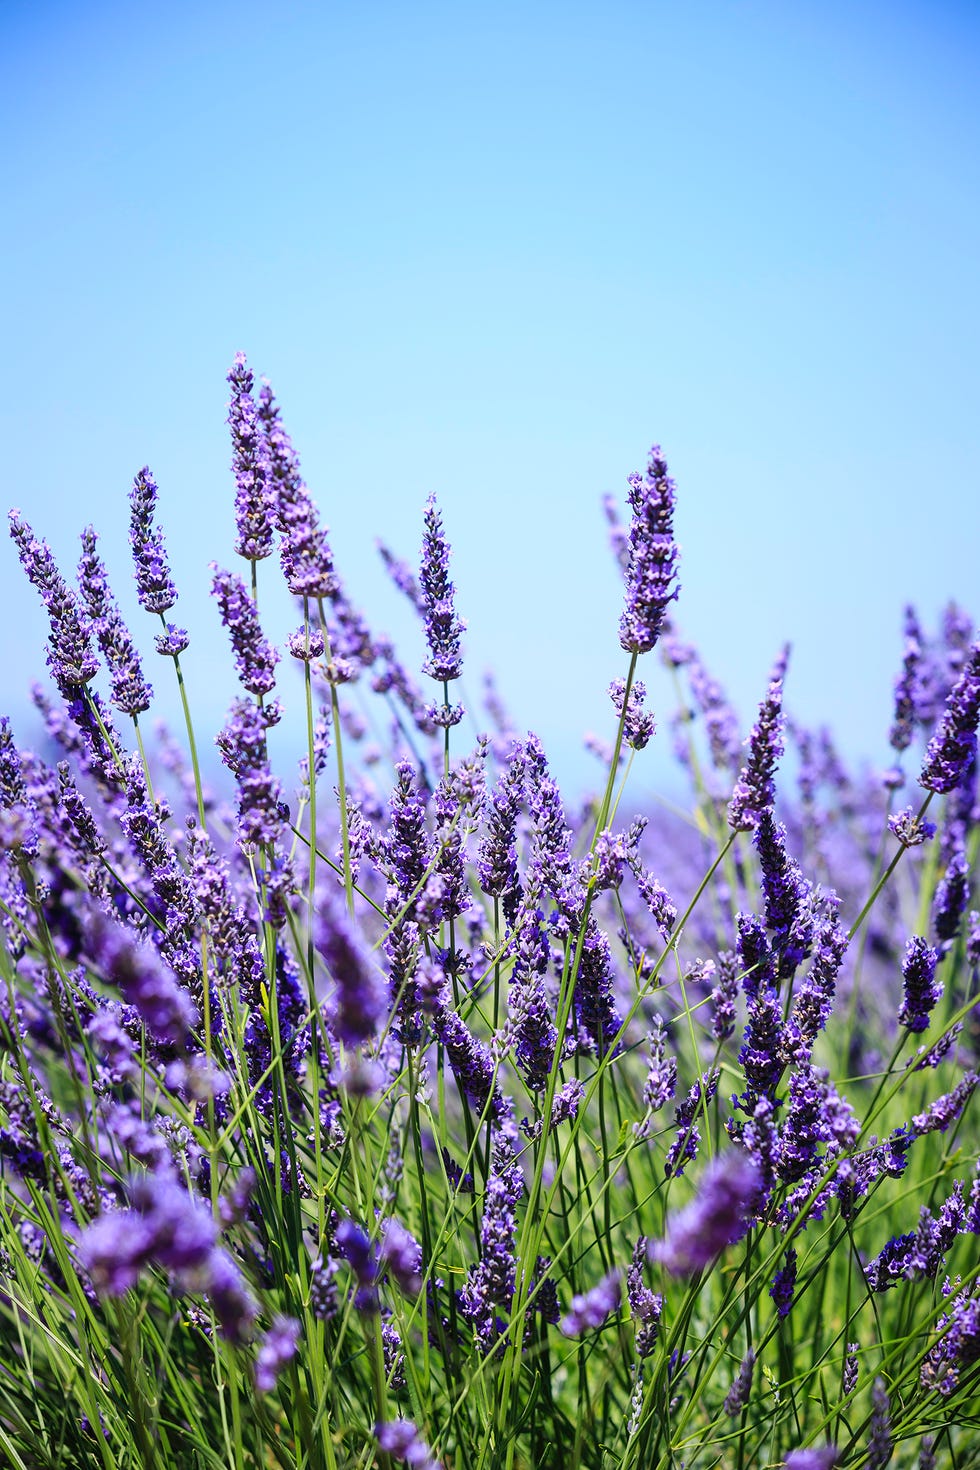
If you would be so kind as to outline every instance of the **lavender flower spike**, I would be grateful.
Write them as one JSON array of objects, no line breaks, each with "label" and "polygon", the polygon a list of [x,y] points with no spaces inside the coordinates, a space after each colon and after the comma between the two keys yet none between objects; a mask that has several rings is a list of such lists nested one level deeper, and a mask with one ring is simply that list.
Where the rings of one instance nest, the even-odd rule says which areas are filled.
[{"label": "lavender flower spike", "polygon": [[261,427],[252,393],[254,378],[243,353],[238,353],[227,379],[232,391],[228,417],[233,449],[232,467],[237,487],[235,507],[237,531],[235,550],[237,554],[253,562],[269,556],[273,548],[273,496],[268,449]]},{"label": "lavender flower spike", "polygon": [[120,710],[135,717],[149,709],[152,699],[152,688],[143,675],[140,659],[119,609],[110,591],[105,566],[96,551],[97,536],[92,527],[87,527],[81,536],[83,553],[79,563],[78,582],[82,598],[100,648],[109,668],[113,702]]},{"label": "lavender flower spike", "polygon": [[675,487],[659,446],[654,444],[649,453],[646,475],[633,474],[629,478],[629,499],[633,512],[629,535],[629,562],[626,574],[626,605],[620,621],[620,644],[628,653],[644,653],[654,648],[663,627],[670,602],[676,599],[679,589],[676,583],[679,549],[673,538],[672,528],[675,494]]},{"label": "lavender flower spike", "polygon": [[274,1387],[281,1370],[296,1354],[301,1326],[296,1319],[278,1315],[272,1323],[257,1353],[255,1365],[255,1387],[261,1393],[270,1392]]},{"label": "lavender flower spike", "polygon": [[10,533],[17,547],[20,560],[29,579],[39,592],[47,610],[50,626],[47,661],[60,691],[69,701],[78,697],[79,688],[94,677],[99,665],[91,646],[91,627],[74,594],[64,580],[46,543],[37,539],[31,526],[21,518],[19,510],[9,512]]},{"label": "lavender flower spike", "polygon": [[135,477],[131,496],[130,540],[135,566],[135,577],[140,604],[149,612],[163,615],[176,603],[178,595],[167,560],[162,532],[152,523],[157,497],[157,486],[148,467],[144,466]]},{"label": "lavender flower spike", "polygon": [[221,569],[212,562],[212,594],[217,600],[222,621],[230,635],[238,676],[244,688],[254,695],[261,696],[270,693],[275,685],[275,668],[279,654],[263,637],[256,607],[243,580],[235,574]]},{"label": "lavender flower spike", "polygon": [[415,1470],[440,1470],[437,1462],[433,1459],[427,1446],[419,1434],[413,1421],[405,1418],[375,1425],[375,1436],[379,1449],[383,1452],[403,1461]]},{"label": "lavender flower spike", "polygon": [[673,1275],[690,1275],[704,1268],[727,1246],[735,1242],[745,1231],[747,1214],[762,1184],[760,1172],[755,1163],[739,1152],[731,1151],[715,1160],[705,1173],[699,1196],[689,1205],[669,1219],[666,1240],[651,1246],[649,1252],[651,1260],[662,1262]]},{"label": "lavender flower spike", "polygon": [[772,672],[767,694],[760,706],[758,719],[749,738],[746,762],[737,780],[729,807],[728,822],[734,830],[752,830],[758,825],[763,812],[772,808],[774,800],[773,772],[783,751],[782,691],[789,651],[787,645],[777,660]]},{"label": "lavender flower spike", "polygon": [[437,508],[434,495],[429,495],[424,514],[424,533],[420,574],[420,582],[424,607],[426,636],[430,653],[423,666],[423,671],[440,682],[455,680],[460,676],[462,665],[460,638],[466,624],[456,615],[454,603],[455,588],[448,574],[450,549],[442,530],[441,516]]},{"label": "lavender flower spike", "polygon": [[833,1470],[838,1463],[839,1453],[835,1446],[824,1446],[790,1451],[784,1462],[785,1470]]},{"label": "lavender flower spike", "polygon": [[913,1032],[921,1032],[928,1028],[931,1011],[943,994],[943,984],[934,980],[938,957],[937,952],[920,936],[913,936],[908,942],[903,966],[904,998],[899,1014],[899,1022]]},{"label": "lavender flower spike", "polygon": [[953,790],[974,764],[977,746],[977,728],[980,717],[980,642],[975,642],[956,683],[950,693],[939,725],[928,746],[919,781],[925,789],[941,794]]},{"label": "lavender flower spike", "polygon": [[591,1290],[573,1298],[569,1312],[561,1321],[561,1331],[568,1336],[579,1336],[586,1331],[601,1327],[608,1317],[618,1309],[621,1295],[619,1272],[613,1271]]}]

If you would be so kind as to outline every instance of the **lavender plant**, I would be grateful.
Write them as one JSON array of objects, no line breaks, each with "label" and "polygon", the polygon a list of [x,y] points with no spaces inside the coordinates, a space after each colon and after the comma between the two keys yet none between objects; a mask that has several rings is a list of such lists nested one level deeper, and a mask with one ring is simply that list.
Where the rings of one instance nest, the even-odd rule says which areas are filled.
[{"label": "lavender plant", "polygon": [[[629,526],[604,502],[624,586],[620,667],[611,665],[603,789],[576,808],[565,805],[538,736],[514,728],[491,682],[482,711],[449,700],[466,652],[441,512],[425,504],[419,569],[379,548],[428,649],[418,673],[437,684],[429,699],[395,648],[350,602],[275,400],[238,355],[229,376],[237,573],[213,564],[211,591],[241,688],[214,743],[235,784],[211,791],[180,668],[194,646],[165,616],[177,601],[147,467],[131,492],[131,538],[139,603],[163,623],[155,645],[181,692],[186,742],[144,728],[155,694],[87,527],[75,591],[18,511],[10,533],[51,620],[47,656],[55,691],[35,694],[47,733],[35,752],[0,719],[0,1454],[10,1466],[164,1470],[588,1467],[595,1470],[980,1465],[980,1181],[976,1116],[980,923],[973,879],[980,836],[976,767],[980,648],[956,607],[931,638],[908,609],[884,776],[848,771],[827,732],[803,729],[787,715],[788,655],[780,654],[744,747],[726,695],[671,621],[678,592],[674,485],[659,446],[628,486]],[[691,786],[691,821],[628,810],[630,769],[654,736],[655,648],[677,692],[676,748]],[[263,632],[263,608],[277,596],[276,545],[297,624],[284,660]],[[305,729],[306,755],[293,775],[276,768],[275,729],[288,717]],[[787,745],[795,774],[776,786]]]}]

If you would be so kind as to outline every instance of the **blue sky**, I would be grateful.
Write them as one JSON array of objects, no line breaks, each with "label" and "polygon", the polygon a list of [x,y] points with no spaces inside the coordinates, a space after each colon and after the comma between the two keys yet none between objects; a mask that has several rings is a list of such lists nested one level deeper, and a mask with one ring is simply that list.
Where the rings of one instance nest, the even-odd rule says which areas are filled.
[{"label": "blue sky", "polygon": [[[592,776],[581,734],[610,724],[604,687],[625,669],[617,638],[620,593],[598,503],[661,442],[678,485],[677,535],[683,549],[678,619],[749,722],[781,641],[795,645],[786,701],[806,722],[829,721],[849,753],[883,763],[903,604],[912,599],[931,622],[950,595],[977,612],[980,539],[977,266],[980,229],[980,8],[941,0],[899,3],[426,3],[20,3],[0,9],[0,109],[3,149],[3,489],[70,566],[82,525],[95,523],[124,606],[148,649],[151,631],[135,604],[126,549],[127,491],[139,466],[152,465],[192,643],[186,673],[207,741],[233,689],[216,613],[207,603],[208,562],[235,560],[224,376],[237,349],[273,384],[353,598],[419,662],[422,654],[374,554],[375,535],[416,557],[425,497],[435,490],[452,543],[471,688],[491,663],[519,724],[538,729],[571,787]],[[42,668],[43,619],[7,540],[0,547],[7,710],[29,731],[26,687]],[[657,784],[669,739],[665,729],[638,782]],[[669,713],[668,682],[650,668],[655,705]]]}]

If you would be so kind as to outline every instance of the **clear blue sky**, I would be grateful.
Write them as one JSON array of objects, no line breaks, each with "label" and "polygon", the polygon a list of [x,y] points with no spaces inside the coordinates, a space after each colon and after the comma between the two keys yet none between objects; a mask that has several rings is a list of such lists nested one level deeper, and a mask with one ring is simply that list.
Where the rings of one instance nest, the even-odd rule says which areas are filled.
[{"label": "clear blue sky", "polygon": [[[224,377],[238,348],[272,381],[353,598],[395,635],[404,615],[374,556],[375,534],[415,557],[425,496],[435,490],[453,546],[470,685],[491,662],[520,724],[539,729],[565,778],[581,785],[592,765],[577,754],[584,729],[608,726],[605,685],[625,669],[616,634],[620,595],[598,503],[661,441],[678,484],[683,589],[677,616],[749,721],[780,641],[795,644],[787,700],[805,721],[830,720],[848,751],[883,761],[903,602],[913,599],[931,621],[950,595],[980,614],[980,297],[980,5],[949,0],[539,3],[225,3],[6,2],[0,10],[3,509],[17,504],[67,563],[77,557],[77,531],[94,521],[125,607],[149,648],[150,627],[135,606],[126,547],[126,496],[135,470],[152,465],[193,644],[185,662],[204,731],[217,729],[231,685],[216,615],[207,604],[208,561],[234,562]],[[25,688],[42,666],[43,620],[6,537],[0,549],[6,708],[27,731]],[[668,713],[667,683],[650,669],[656,704]]]}]

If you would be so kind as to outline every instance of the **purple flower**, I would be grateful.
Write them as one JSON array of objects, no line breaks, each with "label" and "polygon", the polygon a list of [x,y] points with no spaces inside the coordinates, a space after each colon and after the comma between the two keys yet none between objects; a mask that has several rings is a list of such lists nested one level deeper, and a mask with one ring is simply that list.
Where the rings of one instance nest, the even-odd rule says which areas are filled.
[{"label": "purple flower", "polygon": [[973,645],[956,682],[949,695],[938,728],[929,743],[919,780],[925,789],[938,793],[947,793],[957,786],[974,764],[977,744],[977,726],[980,715],[980,641]]},{"label": "purple flower", "polygon": [[512,1144],[502,1138],[495,1146],[484,1194],[480,1233],[480,1260],[469,1272],[460,1296],[460,1305],[465,1316],[473,1323],[478,1343],[484,1353],[491,1351],[498,1337],[496,1308],[509,1309],[514,1294],[516,1269],[515,1239],[517,1226],[515,1210],[524,1192],[524,1178],[514,1159]]},{"label": "purple flower", "polygon": [[529,1087],[537,1092],[545,1088],[552,1067],[558,1035],[554,1023],[554,1006],[545,984],[550,957],[550,948],[540,909],[522,908],[518,913],[514,963],[509,982],[509,1012],[508,1033],[512,1037],[514,1058]]},{"label": "purple flower", "polygon": [[235,774],[239,789],[238,838],[243,845],[272,843],[277,839],[285,818],[281,802],[281,782],[272,774],[267,753],[266,731],[279,720],[280,711],[277,702],[263,708],[251,700],[237,699],[232,704],[228,721],[216,739],[224,763]]},{"label": "purple flower", "polygon": [[933,905],[933,923],[936,936],[946,950],[957,936],[969,898],[970,888],[969,862],[966,853],[961,846],[952,853],[943,877],[936,889]]},{"label": "purple flower", "polygon": [[785,1252],[783,1267],[775,1274],[769,1291],[781,1320],[789,1314],[792,1307],[797,1275],[797,1253],[791,1245]]},{"label": "purple flower", "polygon": [[803,876],[799,866],[786,850],[786,829],[774,820],[771,809],[767,808],[762,812],[755,834],[755,842],[760,861],[767,927],[772,934],[771,947],[777,958],[777,975],[779,979],[790,978],[809,951],[814,927],[811,885]]},{"label": "purple flower", "polygon": [[662,1262],[673,1275],[690,1275],[704,1268],[727,1246],[739,1239],[746,1227],[746,1217],[763,1181],[758,1167],[744,1155],[734,1150],[715,1159],[705,1172],[698,1198],[668,1219],[666,1240],[650,1247],[650,1259]]},{"label": "purple flower", "polygon": [[889,815],[887,823],[889,829],[903,847],[909,848],[921,845],[935,835],[936,825],[919,818],[910,805],[900,812]]},{"label": "purple flower", "polygon": [[273,1321],[257,1352],[254,1369],[255,1385],[258,1392],[267,1393],[272,1391],[283,1367],[293,1359],[297,1350],[300,1332],[300,1324],[296,1319],[279,1315]]},{"label": "purple flower", "polygon": [[617,714],[624,722],[624,737],[628,745],[635,750],[644,749],[655,732],[654,714],[644,711],[643,705],[646,695],[646,688],[642,681],[637,680],[631,685],[629,695],[625,702],[625,719],[624,714],[624,698],[626,691],[626,680],[617,678],[610,685],[608,691]]},{"label": "purple flower", "polygon": [[938,959],[937,952],[920,936],[914,936],[908,941],[903,966],[904,998],[898,1017],[899,1022],[913,1032],[921,1032],[928,1028],[932,1009],[943,994],[943,984],[934,978]]},{"label": "purple flower", "polygon": [[733,1418],[737,1417],[747,1405],[750,1395],[755,1362],[755,1353],[750,1347],[744,1357],[723,1404],[724,1412]]},{"label": "purple flower", "polygon": [[714,1070],[693,1084],[684,1100],[675,1109],[675,1137],[667,1153],[664,1163],[664,1172],[667,1177],[684,1174],[686,1162],[696,1159],[700,1140],[700,1133],[695,1120],[706,1115],[708,1105],[716,1094],[720,1074]]},{"label": "purple flower", "polygon": [[276,524],[282,536],[281,563],[288,589],[295,596],[313,598],[331,598],[340,585],[333,569],[333,559],[327,536],[327,528],[320,526],[317,509],[302,479],[299,463],[290,439],[281,424],[279,407],[267,382],[260,388],[258,415],[265,443],[267,479]]},{"label": "purple flower", "polygon": [[212,594],[217,600],[222,622],[229,632],[239,680],[245,689],[256,696],[262,696],[271,692],[275,685],[275,666],[279,657],[278,652],[263,638],[257,610],[242,578],[233,573],[220,569],[212,562]]},{"label": "purple flower", "polygon": [[676,599],[679,589],[676,584],[679,549],[673,538],[673,519],[675,488],[659,446],[655,444],[650,451],[645,477],[635,473],[629,477],[629,501],[633,512],[629,534],[629,562],[626,572],[626,605],[620,621],[620,644],[628,653],[643,653],[653,648],[663,628],[670,602]]},{"label": "purple flower", "polygon": [[839,1453],[836,1447],[831,1446],[791,1450],[784,1461],[785,1470],[833,1470],[838,1463]]},{"label": "purple flower", "polygon": [[643,1269],[647,1256],[648,1240],[641,1235],[636,1242],[626,1274],[628,1300],[635,1330],[635,1345],[638,1358],[643,1359],[653,1352],[658,1337],[664,1297],[646,1287],[643,1278]]},{"label": "purple flower", "polygon": [[380,1237],[379,1262],[386,1266],[391,1276],[406,1295],[417,1296],[422,1287],[422,1251],[420,1245],[406,1228],[396,1218],[392,1217],[383,1223]]},{"label": "purple flower", "polygon": [[881,1470],[892,1459],[893,1441],[891,1431],[889,1398],[882,1381],[879,1377],[874,1383],[872,1389],[872,1412],[868,1445],[867,1470]]},{"label": "purple flower", "polygon": [[413,1421],[405,1418],[375,1425],[375,1435],[378,1446],[382,1452],[403,1460],[414,1470],[439,1470],[438,1464],[433,1458],[426,1444],[419,1434]]},{"label": "purple flower", "polygon": [[237,488],[235,505],[237,533],[235,548],[237,554],[251,561],[262,559],[271,554],[273,541],[272,513],[273,507],[268,450],[259,423],[252,391],[254,380],[243,353],[238,353],[227,378],[232,390],[228,419],[232,442],[232,466]]},{"label": "purple flower", "polygon": [[573,1297],[569,1311],[560,1323],[561,1329],[566,1336],[574,1337],[601,1327],[610,1315],[619,1310],[621,1296],[620,1273],[614,1270],[602,1279],[599,1284],[587,1292]]},{"label": "purple flower", "polygon": [[112,702],[121,710],[135,717],[149,708],[152,698],[152,688],[144,677],[138,653],[108,585],[106,569],[96,550],[96,533],[89,526],[82,534],[83,554],[79,565],[78,580],[82,598],[95,635],[110,672]]},{"label": "purple flower", "polygon": [[749,737],[747,758],[736,783],[729,807],[728,822],[734,830],[752,830],[758,825],[763,812],[772,808],[774,800],[774,772],[783,750],[782,692],[789,651],[787,646],[776,661],[771,676],[767,694],[760,706],[758,719]]},{"label": "purple flower", "polygon": [[420,582],[425,614],[425,629],[429,653],[422,670],[441,683],[460,677],[462,665],[460,638],[466,625],[456,614],[454,605],[455,589],[448,573],[450,549],[442,530],[441,517],[436,507],[435,496],[431,495],[427,502],[424,515],[425,530],[422,548]]},{"label": "purple flower", "polygon": [[97,926],[93,935],[96,960],[107,982],[117,987],[126,1003],[133,1006],[148,1028],[158,1040],[177,1046],[184,1046],[189,1028],[198,1022],[198,1014],[190,998],[150,944],[135,944],[123,928],[115,923]]},{"label": "purple flower", "polygon": [[21,563],[30,581],[39,592],[47,610],[50,626],[47,661],[60,691],[69,701],[78,695],[79,688],[94,677],[99,665],[91,646],[91,627],[75,596],[61,575],[46,543],[38,540],[29,524],[21,519],[19,511],[13,510],[9,514],[11,536],[16,545]]},{"label": "purple flower", "polygon": [[906,613],[906,638],[902,672],[895,683],[895,713],[889,736],[889,741],[893,749],[900,753],[908,747],[913,739],[917,713],[917,696],[923,652],[917,623],[912,608],[907,608]]},{"label": "purple flower", "polygon": [[157,487],[147,466],[136,475],[130,498],[131,509],[130,540],[135,566],[135,576],[140,604],[149,612],[163,615],[175,604],[178,594],[169,569],[162,532],[152,523],[157,499]]},{"label": "purple flower", "polygon": [[338,1037],[345,1045],[354,1046],[370,1041],[376,1034],[387,1009],[387,989],[381,972],[373,962],[352,919],[338,904],[332,902],[321,908],[317,916],[316,946],[335,985],[332,1023]]}]

